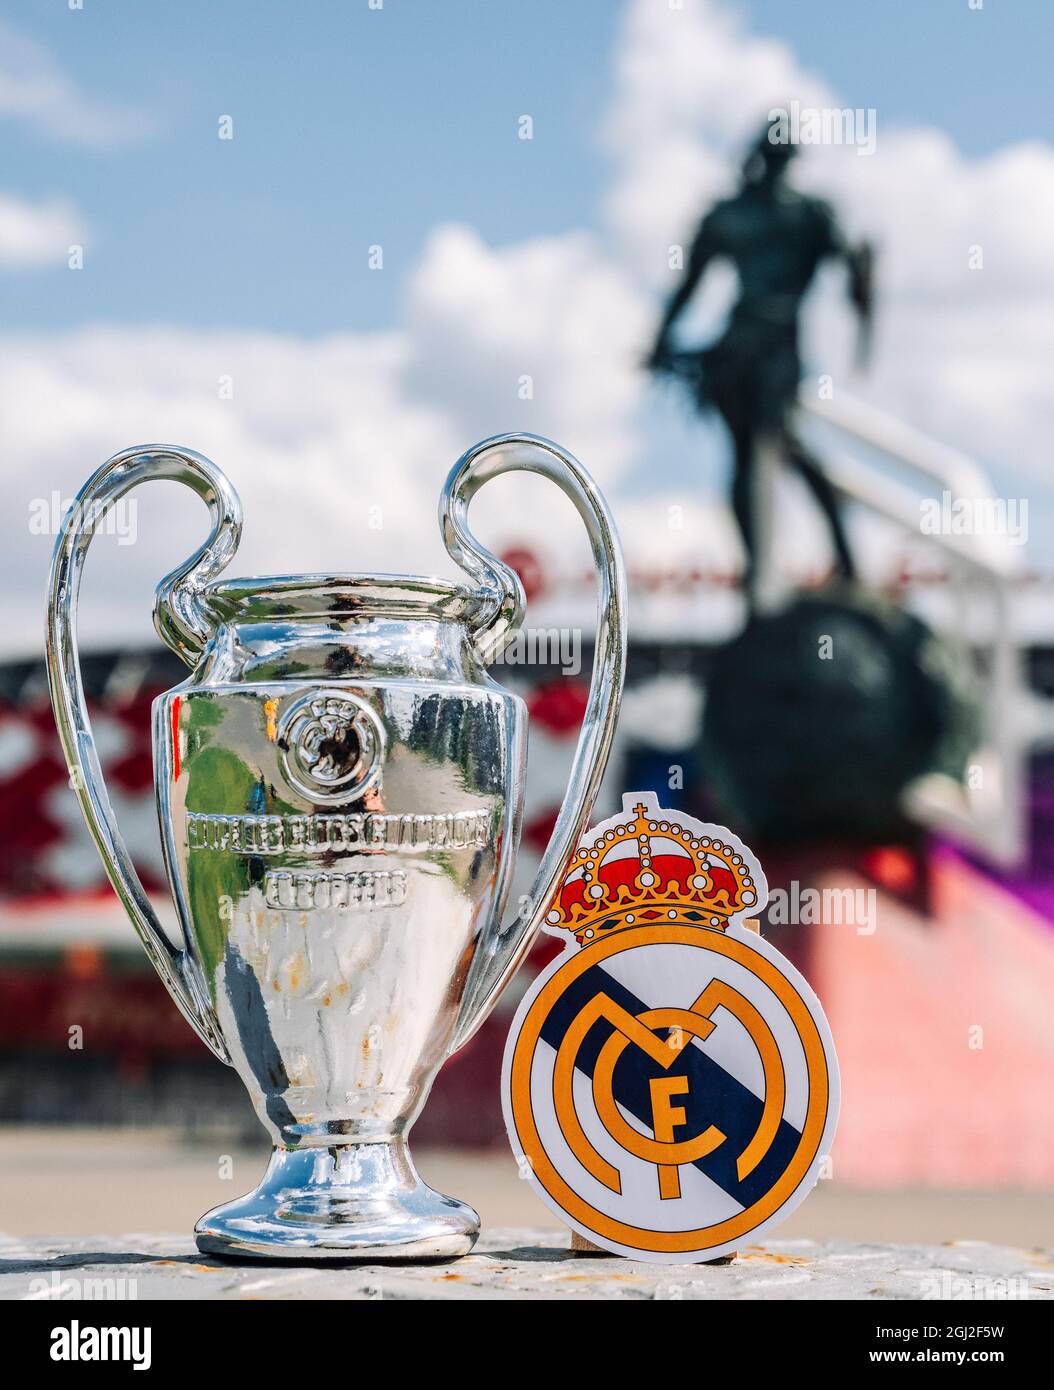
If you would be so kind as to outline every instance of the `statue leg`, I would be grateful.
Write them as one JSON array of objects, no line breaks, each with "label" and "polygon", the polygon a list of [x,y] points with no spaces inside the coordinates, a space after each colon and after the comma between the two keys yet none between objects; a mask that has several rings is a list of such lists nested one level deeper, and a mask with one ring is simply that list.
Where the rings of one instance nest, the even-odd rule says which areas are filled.
[{"label": "statue leg", "polygon": [[742,578],[742,587],[749,603],[753,590],[754,573],[756,562],[756,534],[753,491],[753,471],[754,451],[752,433],[745,427],[734,428],[730,425],[733,438],[734,454],[734,467],[731,491],[732,508],[742,539],[744,551],[744,566]]},{"label": "statue leg", "polygon": [[810,489],[828,524],[836,557],[836,566],[841,577],[848,581],[854,580],[856,572],[836,494],[820,463],[791,431],[784,431],[784,440],[787,458],[796,467]]}]

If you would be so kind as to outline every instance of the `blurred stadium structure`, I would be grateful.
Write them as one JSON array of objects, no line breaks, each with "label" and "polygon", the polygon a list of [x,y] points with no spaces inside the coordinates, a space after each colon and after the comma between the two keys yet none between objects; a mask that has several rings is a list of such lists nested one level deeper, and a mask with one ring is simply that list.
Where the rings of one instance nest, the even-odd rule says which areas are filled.
[{"label": "blurred stadium structure", "polygon": [[[887,579],[891,595],[972,650],[984,691],[980,739],[970,763],[984,772],[969,791],[939,775],[909,789],[905,805],[914,828],[892,844],[757,845],[778,895],[765,931],[804,969],[827,1008],[843,1064],[846,1104],[834,1161],[838,1178],[857,1185],[1048,1186],[1054,1184],[1054,702],[1054,639],[1050,581],[1012,571],[986,535],[919,535],[919,499],[936,489],[971,498],[989,494],[974,466],[873,410],[841,401],[808,410],[803,428],[834,429],[850,445],[831,473],[845,498],[904,531],[911,562]],[[256,1124],[237,1078],[216,1065],[166,998],[111,891],[72,796],[53,724],[42,662],[28,661],[0,668],[0,1120],[177,1122],[191,1129],[224,1122],[255,1136]],[[735,575],[696,572],[635,576],[627,698],[598,819],[617,807],[621,789],[655,789],[664,804],[719,819],[699,745],[707,682],[723,643],[742,621]],[[112,798],[145,885],[173,923],[158,840],[150,752],[150,701],[186,673],[161,649],[88,654],[83,663],[94,728]],[[525,697],[532,714],[527,811],[518,882],[525,887],[558,807],[586,697],[590,652],[574,676],[554,664],[504,665],[493,674]],[[503,1143],[498,1094],[501,1047],[522,982],[468,1047],[448,1064],[415,1131],[420,1142],[470,1145]],[[534,627],[566,627],[593,604],[586,580],[555,583],[538,558],[510,553],[532,591]],[[771,524],[760,561],[767,603],[778,606],[789,582],[778,570]],[[768,461],[767,513],[774,516],[777,459]],[[554,954],[558,943],[546,940],[534,952],[535,968]],[[70,1037],[71,1024],[84,1030],[83,1050]],[[863,917],[846,906],[871,903]]]}]

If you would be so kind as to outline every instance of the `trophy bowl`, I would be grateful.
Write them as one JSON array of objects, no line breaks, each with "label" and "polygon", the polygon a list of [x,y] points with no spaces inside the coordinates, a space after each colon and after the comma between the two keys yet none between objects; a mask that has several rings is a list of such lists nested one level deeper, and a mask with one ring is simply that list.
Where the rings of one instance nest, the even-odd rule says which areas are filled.
[{"label": "trophy bowl", "polygon": [[[549,898],[585,827],[607,759],[621,692],[625,657],[624,577],[617,537],[604,501],[580,463],[548,440],[513,434],[482,442],[455,464],[440,499],[440,523],[447,550],[473,581],[466,587],[428,578],[320,575],[221,581],[241,534],[241,508],[235,491],[213,463],[189,450],[154,445],[125,450],[93,474],[63,522],[51,573],[47,657],[56,720],[81,806],[110,878],[165,985],[206,1046],[237,1071],[275,1148],[257,1189],[204,1215],[196,1226],[197,1245],[205,1253],[244,1258],[401,1260],[451,1258],[471,1250],[480,1222],[472,1208],[423,1184],[408,1153],[407,1136],[442,1062],[478,1028],[530,948]],[[79,673],[75,625],[81,571],[93,530],[120,496],[150,479],[178,479],[193,488],[211,509],[212,529],[206,544],[157,587],[154,621],[162,638],[192,668],[188,679],[153,702],[155,786],[164,858],[184,941],[171,943],[131,864],[101,776]],[[563,806],[526,903],[510,923],[503,918],[520,835],[527,729],[524,703],[491,680],[485,668],[522,621],[524,597],[517,575],[477,543],[467,525],[468,503],[484,481],[514,469],[543,473],[571,497],[589,532],[599,577],[596,653],[589,702]]]}]

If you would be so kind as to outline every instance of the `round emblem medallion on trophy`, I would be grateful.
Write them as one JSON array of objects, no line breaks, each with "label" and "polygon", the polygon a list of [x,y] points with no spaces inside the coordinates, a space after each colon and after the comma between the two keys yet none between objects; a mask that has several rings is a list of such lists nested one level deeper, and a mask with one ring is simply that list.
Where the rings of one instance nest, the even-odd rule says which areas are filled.
[{"label": "round emblem medallion on trophy", "polygon": [[278,742],[284,771],[291,785],[315,802],[338,804],[358,798],[377,782],[381,772],[385,745],[384,729],[374,711],[366,704],[352,695],[317,689],[294,700],[284,713],[278,727]]}]

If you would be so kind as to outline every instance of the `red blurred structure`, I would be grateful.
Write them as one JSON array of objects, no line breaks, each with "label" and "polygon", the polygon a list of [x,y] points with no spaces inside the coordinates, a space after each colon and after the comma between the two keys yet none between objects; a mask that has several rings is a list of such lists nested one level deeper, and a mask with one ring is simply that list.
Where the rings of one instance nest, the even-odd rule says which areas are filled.
[{"label": "red blurred structure", "polygon": [[[764,931],[805,970],[829,1014],[844,1073],[843,1121],[834,1153],[835,1178],[855,1185],[1054,1186],[1054,951],[1054,854],[1048,853],[1054,819],[1054,765],[1040,761],[1033,790],[1035,856],[1031,868],[999,881],[950,848],[926,840],[841,856],[833,849],[791,856],[757,845],[777,897]],[[185,1124],[238,1122],[252,1136],[258,1131],[240,1083],[205,1051],[158,983],[108,884],[68,784],[38,663],[0,669],[0,1119],[77,1122],[166,1120]],[[168,657],[125,653],[87,658],[83,667],[108,786],[144,882],[174,923],[163,872],[152,784],[149,713],[151,697],[182,677]],[[507,1026],[529,975],[557,952],[561,943],[544,936],[527,968],[471,1043],[445,1066],[414,1132],[419,1143],[486,1145],[504,1143],[499,1101],[500,1060]],[[501,681],[522,691],[532,715],[524,842],[518,891],[523,891],[552,827],[584,708],[584,679],[536,668],[502,670]],[[615,790],[652,788],[706,817],[705,778],[692,766],[693,749],[671,752],[632,711],[630,700],[607,784]],[[638,644],[630,654],[630,690],[646,710],[648,683],[672,670],[689,683],[705,681],[706,648]],[[804,892],[864,893],[869,915],[848,920],[810,919],[799,911]],[[674,794],[664,780],[671,762],[689,770],[684,791]],[[799,924],[781,921],[780,904],[798,902]]]}]

